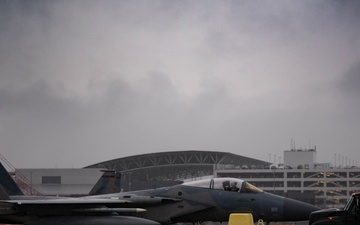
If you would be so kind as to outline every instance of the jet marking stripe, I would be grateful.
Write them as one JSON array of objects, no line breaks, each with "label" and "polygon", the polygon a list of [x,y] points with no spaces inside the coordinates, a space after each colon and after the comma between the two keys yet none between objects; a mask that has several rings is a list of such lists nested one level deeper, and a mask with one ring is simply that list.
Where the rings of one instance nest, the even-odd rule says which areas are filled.
[{"label": "jet marking stripe", "polygon": [[127,212],[137,212],[137,213],[141,212],[145,212],[148,210],[141,208],[90,208],[86,209],[74,209],[70,211],[77,212],[92,212],[96,213],[101,212],[120,212],[118,213]]},{"label": "jet marking stripe", "polygon": [[11,201],[13,200],[0,200],[0,203],[10,203],[20,205],[46,205],[44,204],[52,205],[73,204],[71,205],[78,204],[119,204],[132,203],[132,201],[124,200],[101,199],[88,199],[90,200],[85,199],[81,200],[77,199],[65,199],[61,200],[20,200],[22,201],[17,200]]}]

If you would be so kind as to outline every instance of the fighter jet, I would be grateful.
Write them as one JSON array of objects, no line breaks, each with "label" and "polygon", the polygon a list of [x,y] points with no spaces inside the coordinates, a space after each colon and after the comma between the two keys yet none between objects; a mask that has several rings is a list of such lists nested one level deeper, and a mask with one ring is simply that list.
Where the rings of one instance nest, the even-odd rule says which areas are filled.
[{"label": "fighter jet", "polygon": [[76,198],[59,198],[47,197],[27,198],[30,196],[17,196],[9,195],[2,187],[4,178],[0,177],[0,218],[0,223],[23,224],[33,225],[50,224],[58,225],[63,224],[79,225],[88,224],[108,225],[123,224],[140,224],[144,225],[165,224],[184,222],[197,222],[212,221],[217,222],[228,221],[230,213],[252,213],[255,222],[260,219],[267,222],[278,221],[297,221],[308,220],[310,213],[320,209],[312,205],[287,198],[267,193],[243,180],[234,178],[217,178],[201,180],[168,187],[148,190],[91,196]]}]

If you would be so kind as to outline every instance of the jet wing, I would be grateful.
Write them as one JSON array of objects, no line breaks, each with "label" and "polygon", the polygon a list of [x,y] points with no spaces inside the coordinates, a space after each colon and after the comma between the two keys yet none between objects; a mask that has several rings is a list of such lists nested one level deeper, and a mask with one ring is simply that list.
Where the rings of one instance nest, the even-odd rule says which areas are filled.
[{"label": "jet wing", "polygon": [[183,201],[179,199],[162,197],[148,196],[128,195],[126,196],[112,196],[105,198],[96,197],[72,198],[36,199],[37,200],[31,199],[27,199],[5,200],[0,200],[0,203],[9,203],[19,205],[50,205],[48,206],[55,205],[84,205],[82,206],[91,205],[120,206],[124,206],[128,207],[137,206],[143,207],[148,206],[155,206],[155,205],[171,203]]},{"label": "jet wing", "polygon": [[148,211],[143,207],[152,207],[152,206],[168,204],[172,202],[178,202],[182,200],[168,198],[148,196],[127,196],[124,200],[124,196],[116,197],[112,197],[108,198],[99,198],[101,197],[93,198],[89,197],[79,198],[44,199],[32,200],[27,199],[7,200],[0,200],[0,204],[4,205],[8,204],[6,210],[1,212],[0,214],[5,215],[5,214],[9,215],[18,213],[20,211],[27,211],[34,215],[41,216],[52,215],[52,211],[61,211],[64,215],[66,212],[78,215],[88,214],[99,215],[107,215],[110,213],[116,213],[120,215],[128,213],[140,213]]},{"label": "jet wing", "polygon": [[68,204],[77,205],[75,204],[83,205],[90,204],[88,205],[95,204],[120,204],[131,203],[130,201],[122,200],[101,199],[88,199],[90,200],[84,199],[48,199],[28,200],[24,199],[26,200],[4,200],[0,201],[2,203],[10,203],[20,205],[64,205]]}]

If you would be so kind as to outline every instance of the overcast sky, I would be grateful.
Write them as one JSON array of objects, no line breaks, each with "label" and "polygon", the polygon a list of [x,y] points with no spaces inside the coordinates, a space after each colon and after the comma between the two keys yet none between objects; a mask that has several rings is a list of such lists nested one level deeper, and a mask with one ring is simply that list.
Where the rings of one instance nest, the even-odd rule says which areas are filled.
[{"label": "overcast sky", "polygon": [[28,1],[2,0],[0,4],[0,153],[17,168],[42,168],[82,167],[98,162],[133,155],[155,152],[187,150],[223,151],[268,161],[276,155],[276,162],[283,161],[283,151],[290,149],[293,139],[297,148],[317,148],[317,162],[339,163],[335,156],[340,156],[340,163],[360,164],[360,1],[191,1]]}]

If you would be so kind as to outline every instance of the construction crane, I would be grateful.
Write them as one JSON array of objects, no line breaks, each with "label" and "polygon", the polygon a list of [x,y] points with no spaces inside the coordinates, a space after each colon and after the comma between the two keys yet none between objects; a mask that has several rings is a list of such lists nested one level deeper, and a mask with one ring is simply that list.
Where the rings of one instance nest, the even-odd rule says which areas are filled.
[{"label": "construction crane", "polygon": [[15,173],[16,168],[2,155],[0,153],[0,160],[10,168],[11,172],[11,176],[14,180],[15,182],[23,192],[24,194],[29,195],[35,195],[40,196],[44,195],[43,192],[33,185],[31,181],[25,176],[18,171]]}]

